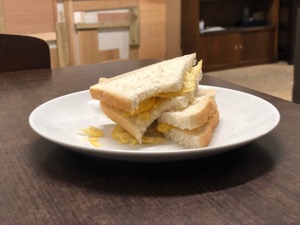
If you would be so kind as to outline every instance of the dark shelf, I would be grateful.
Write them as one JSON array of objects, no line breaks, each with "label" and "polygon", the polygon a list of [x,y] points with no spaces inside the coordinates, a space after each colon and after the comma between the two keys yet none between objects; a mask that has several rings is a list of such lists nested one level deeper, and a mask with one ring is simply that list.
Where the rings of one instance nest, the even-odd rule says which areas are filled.
[{"label": "dark shelf", "polygon": [[265,30],[269,30],[276,29],[276,26],[272,25],[268,25],[266,26],[245,27],[225,27],[225,29],[224,30],[216,31],[211,31],[202,33],[198,33],[201,35],[205,35],[204,36],[220,34],[229,33],[231,33],[252,32]]}]

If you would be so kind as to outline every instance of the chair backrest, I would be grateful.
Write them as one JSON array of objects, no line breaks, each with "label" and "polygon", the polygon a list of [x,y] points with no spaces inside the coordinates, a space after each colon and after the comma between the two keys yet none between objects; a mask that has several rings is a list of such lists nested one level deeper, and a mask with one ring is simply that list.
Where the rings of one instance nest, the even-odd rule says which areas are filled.
[{"label": "chair backrest", "polygon": [[296,28],[295,33],[296,34],[295,39],[294,62],[294,75],[293,94],[293,102],[299,103],[300,105],[300,6],[297,10]]},{"label": "chair backrest", "polygon": [[51,65],[50,52],[48,43],[38,38],[28,36],[5,34],[0,34],[0,72],[8,72],[13,71],[26,70],[46,68],[50,68]]}]

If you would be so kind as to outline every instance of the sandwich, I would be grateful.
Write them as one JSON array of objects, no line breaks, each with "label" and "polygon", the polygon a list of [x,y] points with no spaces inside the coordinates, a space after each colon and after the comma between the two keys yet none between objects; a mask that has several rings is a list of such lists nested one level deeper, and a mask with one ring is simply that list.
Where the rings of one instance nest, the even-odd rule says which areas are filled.
[{"label": "sandwich", "polygon": [[198,90],[198,84],[202,77],[202,61],[196,62],[196,55],[195,53],[164,61],[136,70],[108,79],[100,79],[100,82],[90,87],[90,93],[92,98],[100,101],[100,106],[103,112],[113,121],[133,136],[139,143],[143,143],[143,136],[152,123],[165,112],[173,110],[178,110],[186,108],[194,99]]},{"label": "sandwich", "polygon": [[165,137],[173,142],[188,148],[199,148],[204,147],[208,145],[212,137],[213,132],[218,123],[219,119],[219,114],[216,102],[215,101],[215,91],[212,89],[199,90],[196,96],[192,103],[187,107],[180,110],[164,112],[159,116],[158,121],[157,130],[163,133]]}]

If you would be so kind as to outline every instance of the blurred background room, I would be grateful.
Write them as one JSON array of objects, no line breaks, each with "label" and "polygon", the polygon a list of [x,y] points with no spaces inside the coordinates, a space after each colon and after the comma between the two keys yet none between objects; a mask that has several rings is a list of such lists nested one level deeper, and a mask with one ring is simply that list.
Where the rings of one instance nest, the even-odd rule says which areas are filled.
[{"label": "blurred background room", "polygon": [[203,70],[206,75],[217,77],[291,101],[292,90],[295,41],[296,15],[297,8],[300,7],[300,0],[42,0],[0,0],[0,33],[19,34],[38,37],[44,40],[49,44],[51,52],[51,68],[91,64],[116,60],[153,58],[162,60],[171,58],[196,51],[198,60],[203,59]]}]

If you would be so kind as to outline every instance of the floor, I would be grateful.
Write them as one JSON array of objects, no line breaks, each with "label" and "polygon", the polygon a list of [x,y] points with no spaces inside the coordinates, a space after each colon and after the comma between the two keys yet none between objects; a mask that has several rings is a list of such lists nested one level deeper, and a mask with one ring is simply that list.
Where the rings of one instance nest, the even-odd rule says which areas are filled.
[{"label": "floor", "polygon": [[256,90],[290,101],[291,101],[292,97],[293,75],[293,66],[289,65],[285,62],[277,62],[279,63],[261,65],[245,67],[233,69],[219,71],[207,72],[204,74],[211,76],[216,77]]}]

